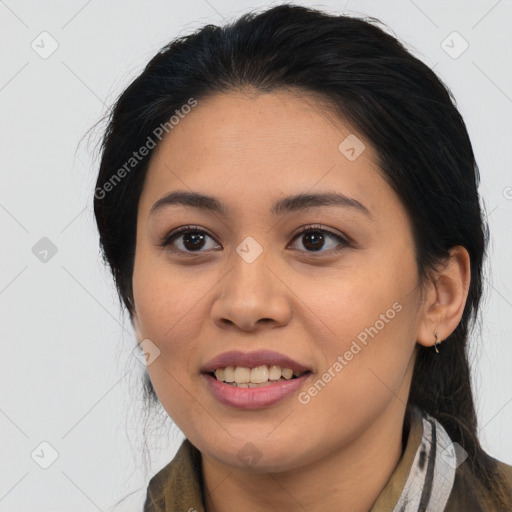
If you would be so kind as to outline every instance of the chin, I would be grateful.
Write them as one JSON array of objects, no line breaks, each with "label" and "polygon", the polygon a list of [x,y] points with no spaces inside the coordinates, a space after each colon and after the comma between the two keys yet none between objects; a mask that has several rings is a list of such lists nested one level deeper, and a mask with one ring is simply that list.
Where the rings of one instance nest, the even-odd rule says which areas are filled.
[{"label": "chin", "polygon": [[198,446],[202,453],[222,464],[229,467],[254,472],[281,472],[290,470],[300,463],[300,455],[294,448],[297,444],[291,442],[290,437],[286,443],[283,438],[271,440],[259,437],[243,436],[244,437],[230,439],[228,443],[223,445],[219,443],[206,444],[200,447]]}]

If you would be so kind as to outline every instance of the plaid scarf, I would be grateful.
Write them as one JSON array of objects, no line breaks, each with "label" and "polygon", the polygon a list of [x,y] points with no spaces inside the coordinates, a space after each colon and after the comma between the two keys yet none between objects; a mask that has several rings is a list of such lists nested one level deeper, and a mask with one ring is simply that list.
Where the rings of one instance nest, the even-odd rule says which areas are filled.
[{"label": "plaid scarf", "polygon": [[440,512],[444,511],[454,484],[456,469],[465,459],[465,452],[457,443],[453,443],[447,432],[439,422],[425,411],[421,411],[423,426],[423,434],[421,442],[416,452],[412,466],[405,485],[393,512]]}]

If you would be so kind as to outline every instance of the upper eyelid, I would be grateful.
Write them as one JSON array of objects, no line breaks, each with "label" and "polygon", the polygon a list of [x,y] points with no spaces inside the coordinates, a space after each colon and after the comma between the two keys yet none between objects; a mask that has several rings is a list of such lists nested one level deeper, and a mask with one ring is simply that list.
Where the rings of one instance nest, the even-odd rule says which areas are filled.
[{"label": "upper eyelid", "polygon": [[321,224],[312,224],[310,225],[306,225],[301,227],[294,231],[292,235],[294,238],[306,232],[311,231],[323,231],[333,236],[338,237],[347,241],[350,241],[349,237],[343,234],[338,233],[332,230],[332,229]]}]

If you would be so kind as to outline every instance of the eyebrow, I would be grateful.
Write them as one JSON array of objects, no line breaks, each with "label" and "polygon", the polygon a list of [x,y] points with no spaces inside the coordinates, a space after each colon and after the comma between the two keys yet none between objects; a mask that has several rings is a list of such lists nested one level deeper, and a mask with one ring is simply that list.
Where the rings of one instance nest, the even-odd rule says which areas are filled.
[{"label": "eyebrow", "polygon": [[[314,207],[331,206],[350,208],[360,212],[372,218],[374,217],[369,210],[361,203],[357,200],[340,193],[304,193],[282,198],[275,202],[270,211],[274,215],[294,212]],[[166,206],[177,205],[182,205],[216,213],[224,217],[228,216],[228,209],[223,203],[214,197],[195,192],[183,191],[174,191],[164,196],[154,203],[150,211],[150,215],[152,215]]]}]

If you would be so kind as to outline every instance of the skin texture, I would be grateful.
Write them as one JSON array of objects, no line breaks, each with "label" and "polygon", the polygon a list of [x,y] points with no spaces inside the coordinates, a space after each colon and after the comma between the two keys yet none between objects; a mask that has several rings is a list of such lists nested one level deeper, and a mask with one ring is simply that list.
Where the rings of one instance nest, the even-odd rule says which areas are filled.
[{"label": "skin texture", "polygon": [[[149,339],[162,351],[147,369],[162,406],[190,441],[202,452],[207,511],[328,510],[369,511],[400,460],[402,429],[417,345],[433,346],[435,329],[442,341],[454,330],[461,318],[469,285],[469,256],[463,247],[454,248],[450,259],[422,291],[419,286],[410,221],[397,196],[381,176],[373,147],[347,123],[330,116],[313,97],[288,90],[268,94],[240,91],[217,95],[201,102],[165,137],[153,156],[139,204],[133,285],[135,306],[133,322],[138,340]],[[402,307],[354,357],[308,404],[300,404],[296,394],[264,409],[239,410],[218,402],[203,381],[199,368],[216,355],[235,349],[246,351],[269,349],[283,353],[312,369],[311,385],[343,355],[362,331],[376,323],[396,302]],[[335,191],[360,201],[371,213],[371,217],[351,208],[335,206],[316,207],[276,216],[269,211],[277,199],[296,194]],[[216,197],[228,207],[227,217],[182,205],[168,206],[149,216],[151,206],[164,195],[175,190],[193,191]],[[190,224],[206,232],[205,245],[196,253],[180,234],[167,249],[157,243],[172,231]],[[325,234],[325,243],[315,252],[307,235],[295,236],[300,227],[319,224],[326,230],[349,239],[347,245]],[[350,134],[356,134],[367,148],[352,162],[337,147]],[[235,250],[248,235],[254,238],[264,250],[250,265]],[[250,441],[262,455],[253,468],[248,468],[236,454]]]}]

